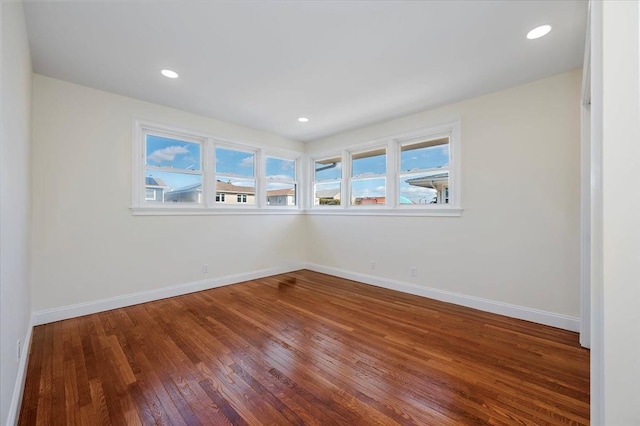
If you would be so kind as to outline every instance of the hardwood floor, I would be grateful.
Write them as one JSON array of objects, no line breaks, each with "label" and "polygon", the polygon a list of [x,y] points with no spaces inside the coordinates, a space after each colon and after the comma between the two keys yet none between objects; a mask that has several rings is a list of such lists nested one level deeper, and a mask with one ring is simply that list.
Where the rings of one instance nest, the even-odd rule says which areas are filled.
[{"label": "hardwood floor", "polygon": [[370,286],[305,270],[35,327],[19,423],[23,425],[163,424],[186,425],[460,425],[489,424],[504,425],[589,424],[589,352],[578,345],[578,334]]}]

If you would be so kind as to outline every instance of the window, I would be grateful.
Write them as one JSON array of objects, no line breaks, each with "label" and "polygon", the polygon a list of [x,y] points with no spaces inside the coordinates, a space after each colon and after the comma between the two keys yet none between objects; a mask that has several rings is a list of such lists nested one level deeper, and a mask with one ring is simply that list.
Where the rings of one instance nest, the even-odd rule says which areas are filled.
[{"label": "window", "polygon": [[328,159],[317,160],[313,161],[314,171],[313,191],[314,197],[313,206],[339,206],[341,203],[342,157],[333,157]]},{"label": "window", "polygon": [[386,179],[387,169],[386,164],[387,158],[386,147],[368,151],[353,153],[351,155],[350,203],[352,205],[386,205]]},{"label": "window", "polygon": [[365,142],[311,157],[303,174],[299,169],[301,153],[283,150],[265,152],[259,147],[215,138],[183,129],[136,120],[133,150],[133,172],[132,209],[135,214],[252,214],[261,211],[286,212],[301,212],[301,199],[313,214],[412,215],[460,216],[460,122],[454,122]]},{"label": "window", "polygon": [[202,141],[196,140],[184,135],[173,134],[147,129],[144,133],[144,146],[145,202],[162,203],[187,203],[202,204],[202,167],[201,163],[202,151]]},{"label": "window", "polygon": [[449,172],[449,136],[429,140],[405,143],[400,143],[400,162],[398,183],[399,187],[399,193],[398,204],[403,205],[448,204]]},{"label": "window", "polygon": [[255,163],[256,153],[248,151],[217,147],[215,151],[216,185],[216,189],[219,193],[223,191],[227,194],[236,195],[235,199],[237,204],[246,204],[255,205],[256,186],[255,171]]},{"label": "window", "polygon": [[[290,212],[301,212],[298,201],[300,187],[297,179],[300,153],[281,150],[279,156],[265,155],[260,147],[226,140],[222,141],[211,136],[157,123],[135,120],[134,125],[132,187],[132,210],[134,214],[149,215],[200,214],[226,214],[244,212],[251,214],[270,205],[289,206]],[[269,209],[274,212],[282,211],[278,209]]]},{"label": "window", "polygon": [[[459,216],[461,212],[460,205],[460,135],[460,122],[456,121],[399,135],[382,138],[347,147],[340,151],[328,152],[315,156],[311,154],[310,162],[312,182],[310,186],[313,192],[309,199],[312,214],[342,214],[432,216]],[[348,198],[348,202],[341,202],[340,194]]]},{"label": "window", "polygon": [[267,156],[265,165],[266,173],[266,206],[297,206],[296,162],[293,160]]}]

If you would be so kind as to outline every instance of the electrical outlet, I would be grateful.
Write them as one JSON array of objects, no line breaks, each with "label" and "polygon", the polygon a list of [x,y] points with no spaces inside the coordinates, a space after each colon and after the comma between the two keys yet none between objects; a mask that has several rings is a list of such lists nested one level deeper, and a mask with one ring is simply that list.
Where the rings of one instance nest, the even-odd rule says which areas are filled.
[{"label": "electrical outlet", "polygon": [[21,355],[21,341],[19,338],[17,341],[17,361],[20,361]]},{"label": "electrical outlet", "polygon": [[202,272],[203,274],[207,274],[208,272],[208,264],[203,264],[202,268]]},{"label": "electrical outlet", "polygon": [[370,263],[370,268],[371,270],[375,270],[376,268],[376,262],[372,260]]},{"label": "electrical outlet", "polygon": [[410,269],[410,274],[412,277],[416,277],[417,275],[417,268],[415,266],[411,266]]}]

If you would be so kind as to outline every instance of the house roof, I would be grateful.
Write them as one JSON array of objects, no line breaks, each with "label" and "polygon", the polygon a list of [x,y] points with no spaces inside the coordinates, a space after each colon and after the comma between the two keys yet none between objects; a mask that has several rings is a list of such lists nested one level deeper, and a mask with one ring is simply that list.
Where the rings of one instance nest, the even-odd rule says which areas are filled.
[{"label": "house roof", "polygon": [[447,181],[449,177],[449,172],[444,172],[446,173],[441,173],[427,176],[423,176],[406,180],[407,183],[411,185],[416,186],[428,188],[432,188],[434,183],[439,183]]},{"label": "house roof", "polygon": [[152,186],[167,187],[168,185],[161,179],[156,177],[148,176],[145,179],[145,185],[148,186]]},{"label": "house roof", "polygon": [[175,190],[168,192],[167,195],[183,193],[187,193],[193,191],[201,191],[202,184],[193,184],[183,187],[179,188]]},{"label": "house roof", "polygon": [[[255,188],[251,187],[247,187],[234,185],[229,182],[223,182],[218,180],[216,183],[216,192],[228,194],[255,194]],[[182,187],[169,192],[169,194],[182,193],[193,191],[201,191],[202,184],[198,183],[197,184],[193,184]]]},{"label": "house roof", "polygon": [[293,189],[279,189],[277,190],[273,190],[267,191],[267,196],[274,196],[291,195],[295,195],[295,190]]},{"label": "house roof", "polygon": [[255,188],[253,187],[240,186],[234,185],[230,182],[225,182],[218,180],[216,182],[216,192],[233,193],[237,194],[238,193],[255,194]]},{"label": "house roof", "polygon": [[340,190],[341,189],[337,188],[335,189],[331,189],[316,191],[316,198],[334,198],[338,195],[340,194]]}]

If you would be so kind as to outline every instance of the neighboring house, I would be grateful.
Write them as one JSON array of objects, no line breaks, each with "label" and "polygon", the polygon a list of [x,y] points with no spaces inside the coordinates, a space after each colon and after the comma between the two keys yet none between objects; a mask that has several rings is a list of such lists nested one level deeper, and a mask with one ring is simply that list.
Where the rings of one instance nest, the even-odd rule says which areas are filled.
[{"label": "neighboring house", "polygon": [[336,189],[320,190],[315,192],[315,198],[314,205],[340,205],[340,188],[334,188]]},{"label": "neighboring house", "polygon": [[267,206],[296,206],[296,198],[295,189],[283,189],[273,190],[267,191]]},{"label": "neighboring house", "polygon": [[[363,197],[359,198],[354,198],[354,205],[365,205],[382,204],[382,205],[386,204],[386,197]],[[399,196],[399,204],[403,205],[414,204],[410,199],[404,196]]]},{"label": "neighboring house", "polygon": [[162,179],[150,176],[145,178],[145,201],[150,202],[164,202],[164,193],[170,188]]},{"label": "neighboring house", "polygon": [[224,182],[217,179],[216,186],[216,203],[229,204],[255,204],[255,187],[250,187],[233,185],[231,182]]},{"label": "neighboring house", "polygon": [[[255,204],[255,189],[251,187],[238,186],[234,185],[229,182],[223,182],[218,180],[216,183],[216,195],[215,199],[216,203],[229,204]],[[202,203],[202,184],[194,184],[173,190],[165,192],[164,198],[165,202],[181,202]]]},{"label": "neighboring house", "polygon": [[418,178],[409,179],[405,181],[411,185],[427,188],[434,189],[437,191],[436,198],[432,203],[444,204],[449,203],[449,173],[447,172],[437,174]]},{"label": "neighboring house", "polygon": [[354,205],[371,205],[382,204],[382,205],[386,204],[386,197],[359,197],[354,199]]},{"label": "neighboring house", "polygon": [[165,193],[165,202],[169,203],[172,202],[179,202],[202,203],[202,184],[193,184],[188,186],[187,186],[174,190]]}]

